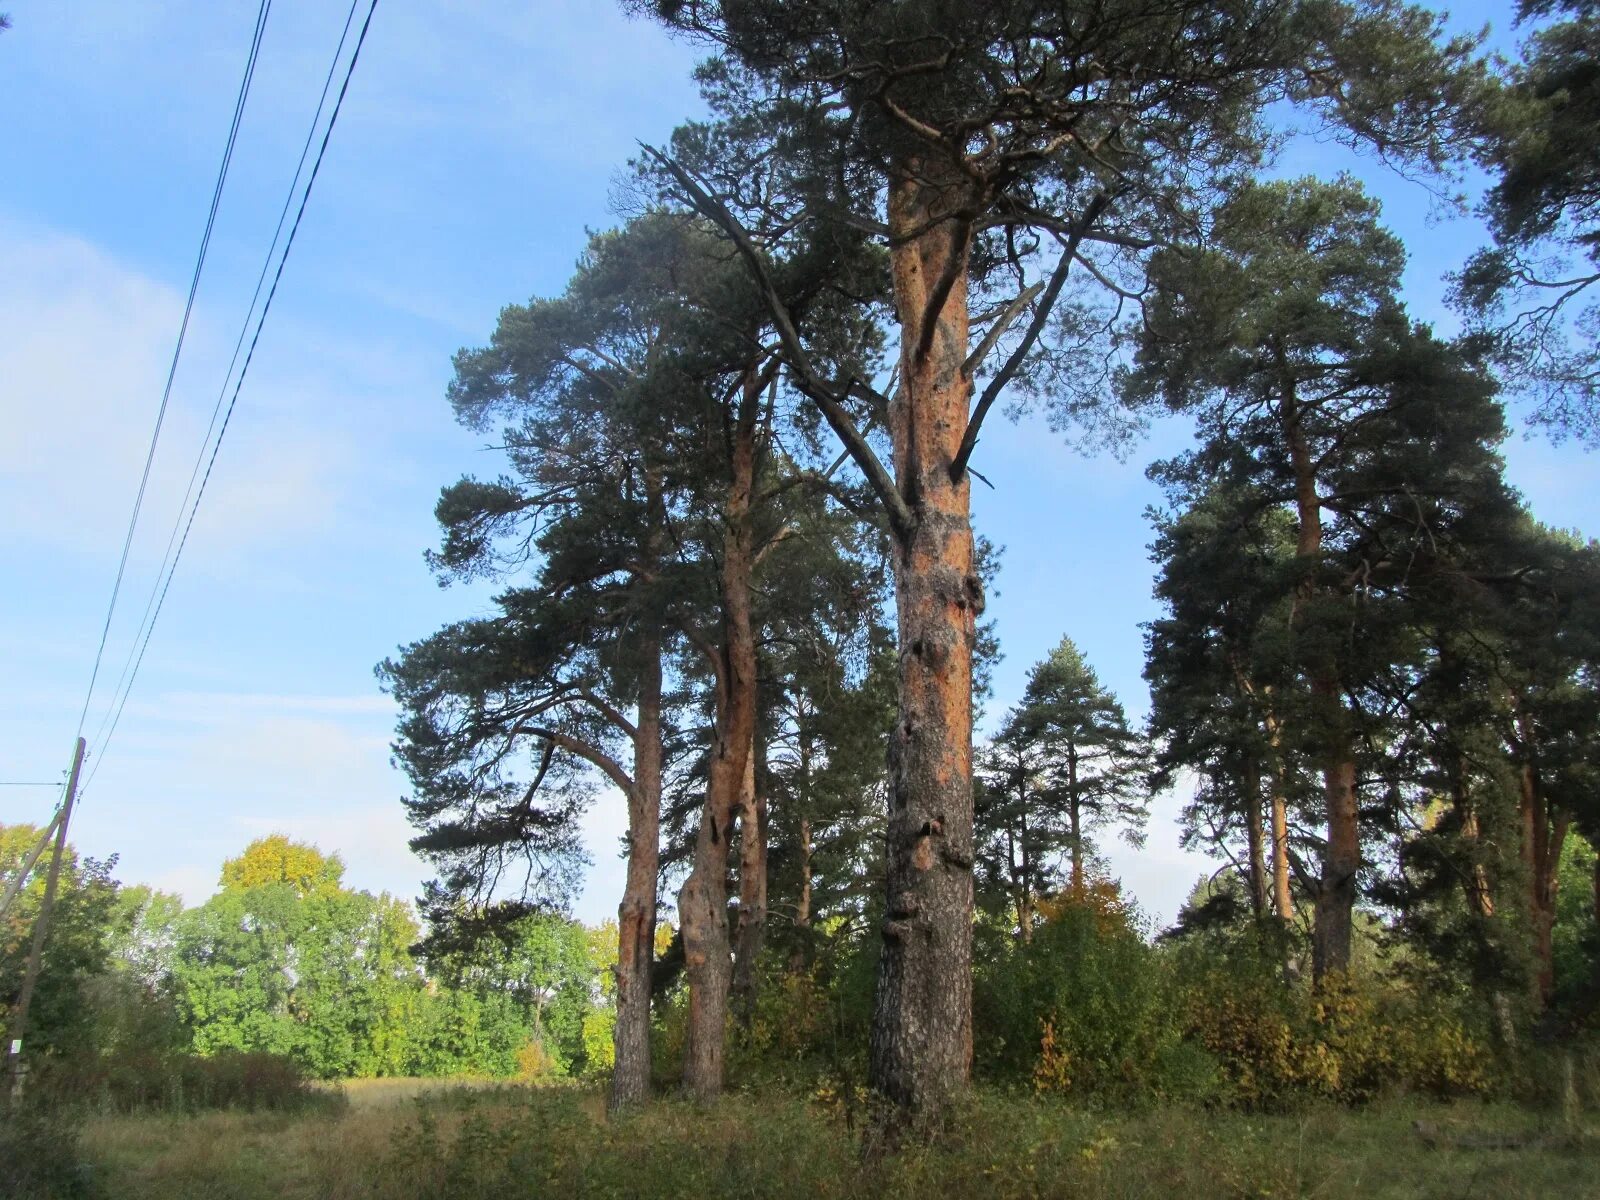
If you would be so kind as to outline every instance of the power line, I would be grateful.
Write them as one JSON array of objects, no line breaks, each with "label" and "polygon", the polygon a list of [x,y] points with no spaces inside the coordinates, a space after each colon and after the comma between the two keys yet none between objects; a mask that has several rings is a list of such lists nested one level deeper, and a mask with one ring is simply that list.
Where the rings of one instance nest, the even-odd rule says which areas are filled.
[{"label": "power line", "polygon": [[53,788],[61,786],[59,781],[0,781],[0,786],[7,787],[48,787]]},{"label": "power line", "polygon": [[175,515],[161,563],[118,679],[112,691],[112,699],[90,742],[98,747],[117,708],[118,698],[131,683],[130,675],[162,588],[160,583],[172,564],[175,546],[210,444],[237,364],[298,188],[360,0],[351,0],[340,38],[329,66],[309,128],[270,243],[211,414],[207,429],[197,452],[184,496]]},{"label": "power line", "polygon": [[245,69],[236,100],[225,146],[192,276],[183,316],[134,503],[83,708],[79,718],[77,734],[81,736],[96,684],[138,522],[148,487],[154,459],[198,289],[252,81],[272,0],[261,0]]},{"label": "power line", "polygon": [[104,739],[99,746],[100,754],[85,784],[92,782],[116,729],[142,662],[190,533],[255,352],[266,319],[275,296],[345,99],[375,12],[377,0],[370,0],[369,7],[355,45],[304,191],[269,290],[257,321],[244,362],[237,379],[184,529],[122,696]]}]

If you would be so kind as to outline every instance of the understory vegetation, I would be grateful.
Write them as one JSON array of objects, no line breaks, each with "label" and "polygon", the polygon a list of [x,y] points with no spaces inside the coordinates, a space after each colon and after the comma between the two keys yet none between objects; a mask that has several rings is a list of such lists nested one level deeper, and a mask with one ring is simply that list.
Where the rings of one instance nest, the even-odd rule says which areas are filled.
[{"label": "understory vegetation", "polygon": [[[339,859],[281,837],[261,839],[224,865],[219,895],[192,910],[142,888],[119,888],[105,864],[69,862],[58,917],[61,934],[41,981],[36,1039],[47,1047],[28,1084],[40,1102],[93,1113],[237,1109],[294,1111],[329,1101],[314,1081],[426,1076],[579,1084],[608,1080],[616,999],[608,971],[616,932],[553,917],[527,917],[468,950],[423,939],[405,904],[343,889]],[[1359,972],[1314,983],[1304,968],[1304,942],[1274,921],[1220,917],[1236,878],[1198,884],[1178,924],[1158,935],[1112,881],[1091,873],[1087,884],[1040,899],[1026,939],[999,915],[979,919],[974,994],[974,1077],[984,1085],[1101,1110],[1139,1110],[1167,1102],[1249,1112],[1290,1112],[1327,1100],[1351,1105],[1394,1096],[1515,1101],[1555,1107],[1599,1104],[1600,1051],[1583,1029],[1553,1041],[1531,1022],[1529,1003],[1461,985],[1374,918],[1362,926]],[[877,947],[869,927],[832,918],[796,937],[775,931],[761,953],[748,1004],[727,1021],[729,1085],[807,1097],[854,1123],[869,1106],[865,1060]],[[690,999],[681,975],[659,972],[652,1011],[653,1087],[661,1093],[678,1086]],[[1557,994],[1582,996],[1591,962],[1593,912],[1572,905],[1557,962]],[[1584,879],[1593,868],[1585,843],[1570,842],[1568,874]],[[25,938],[11,937],[0,970],[19,970]],[[671,928],[661,930],[664,965],[673,962]],[[24,931],[30,891],[9,928]]]},{"label": "understory vegetation", "polygon": [[953,1114],[935,1138],[884,1156],[863,1145],[861,1127],[822,1103],[780,1093],[738,1091],[708,1108],[676,1101],[608,1122],[598,1092],[518,1088],[428,1092],[414,1099],[367,1103],[358,1091],[339,1111],[311,1116],[218,1113],[181,1121],[158,1116],[102,1117],[88,1122],[78,1153],[80,1194],[110,1200],[307,1199],[450,1200],[490,1196],[824,1198],[950,1196],[1117,1198],[1314,1196],[1345,1193],[1352,1183],[1374,1198],[1565,1200],[1589,1196],[1600,1161],[1600,1127],[1518,1107],[1394,1102],[1358,1110],[1320,1105],[1286,1116],[1246,1116],[1173,1105],[1139,1115],[985,1091]]}]

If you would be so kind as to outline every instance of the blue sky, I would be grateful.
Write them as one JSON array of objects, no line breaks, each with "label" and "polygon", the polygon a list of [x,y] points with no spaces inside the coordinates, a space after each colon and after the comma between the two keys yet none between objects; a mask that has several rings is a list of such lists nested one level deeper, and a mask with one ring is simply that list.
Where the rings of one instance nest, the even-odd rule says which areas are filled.
[{"label": "blue sky", "polygon": [[[549,0],[539,5],[383,0],[209,492],[123,720],[86,793],[73,839],[89,853],[121,855],[120,876],[205,898],[223,859],[260,834],[281,830],[343,854],[353,884],[414,896],[426,870],[406,849],[402,777],[387,764],[393,708],[377,690],[371,667],[398,645],[485,607],[486,592],[434,586],[420,555],[436,538],[430,510],[441,484],[500,467],[481,437],[455,427],[443,396],[454,350],[486,341],[501,305],[561,290],[588,229],[612,223],[608,194],[636,139],[659,140],[699,106],[688,76],[693,53],[603,0]],[[0,44],[0,534],[0,779],[54,779],[68,755],[256,8],[244,1],[8,2],[13,25]],[[1007,549],[992,613],[1004,648],[991,715],[1017,698],[1029,666],[1069,633],[1133,712],[1144,711],[1139,623],[1153,617],[1144,507],[1157,499],[1142,466],[1186,441],[1183,427],[1163,426],[1125,462],[1079,456],[1032,419],[990,426],[976,462],[997,487],[974,496],[979,529]],[[276,0],[125,588],[86,733],[99,728],[191,469],[343,19],[342,5]],[[1386,177],[1322,144],[1286,159],[1286,173],[1354,168],[1370,180],[1414,254],[1407,284],[1413,312],[1449,328],[1438,279],[1482,240],[1474,222],[1440,217],[1420,187]],[[1506,446],[1512,477],[1545,521],[1597,532],[1592,457],[1517,436]],[[1161,805],[1144,850],[1113,849],[1113,865],[1145,908],[1166,920],[1207,863],[1177,849],[1173,799]],[[613,841],[624,823],[619,797],[604,797],[587,820],[597,865],[575,911],[589,921],[613,914],[621,877]],[[47,819],[50,792],[0,788],[0,821]],[[1497,6],[1460,13],[1461,24],[1504,23]]]}]

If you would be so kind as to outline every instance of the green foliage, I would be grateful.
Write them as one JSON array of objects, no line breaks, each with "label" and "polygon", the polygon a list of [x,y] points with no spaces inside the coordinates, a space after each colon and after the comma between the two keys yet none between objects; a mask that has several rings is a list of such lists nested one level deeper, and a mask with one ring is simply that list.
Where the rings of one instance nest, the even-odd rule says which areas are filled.
[{"label": "green foliage", "polygon": [[[50,933],[42,955],[40,972],[31,1004],[25,1053],[33,1064],[95,1044],[95,1010],[88,997],[94,981],[109,969],[113,947],[113,934],[118,922],[117,886],[110,873],[114,863],[80,857],[69,844],[63,858]],[[51,851],[44,852],[13,904],[0,918],[0,992],[5,1028],[9,1030],[14,1005],[20,993],[35,924],[43,898]],[[0,880],[11,882],[44,831],[28,825],[0,825]]]},{"label": "green foliage", "polygon": [[1205,1059],[1182,1046],[1180,1028],[1172,1021],[1169,989],[1160,956],[1142,937],[1135,910],[1110,886],[1100,883],[1046,902],[1046,917],[1029,939],[1010,942],[997,956],[982,964],[975,978],[975,1053],[990,1078],[1030,1081],[1036,1090],[1114,1103],[1166,1098],[1194,1098],[1196,1088],[1204,1091],[1208,1069]]},{"label": "green foliage", "polygon": [[[529,917],[438,953],[430,981],[410,953],[420,931],[407,906],[387,895],[374,896],[338,886],[338,861],[279,840],[258,844],[233,864],[264,864],[264,870],[229,872],[233,884],[177,921],[171,986],[193,1050],[203,1056],[229,1052],[284,1056],[314,1077],[327,1079],[410,1074],[511,1076],[528,1068],[532,1052],[543,1072],[581,1072],[585,1061],[584,1024],[597,984],[588,935],[579,925],[557,918]],[[298,868],[284,872],[286,846]]]},{"label": "green foliage", "polygon": [[509,1001],[527,1041],[539,1044],[541,1054],[558,1073],[582,1073],[585,1059],[584,1021],[600,986],[589,933],[579,924],[555,916],[529,916],[495,929],[474,940],[434,956],[431,963],[436,976],[448,982],[454,991],[466,991],[491,1008],[502,999]]},{"label": "green foliage", "polygon": [[518,1072],[518,1054],[527,1043],[528,1031],[522,1015],[510,997],[496,994],[481,996],[469,991],[450,988],[430,991],[418,1009],[409,1028],[407,1073],[428,1076],[466,1075],[483,1077],[510,1078]]},{"label": "green foliage", "polygon": [[406,1065],[402,1029],[423,981],[408,952],[419,931],[405,907],[392,899],[328,886],[303,893],[288,881],[226,888],[203,906],[186,914],[179,928],[175,976],[195,1050],[203,1055],[225,1049],[289,1055],[319,1078],[400,1073]]},{"label": "green foliage", "polygon": [[1009,711],[983,757],[975,813],[980,849],[979,885],[1013,904],[1018,925],[1034,920],[1036,902],[1067,879],[1075,889],[1085,886],[1085,865],[1096,853],[1095,832],[1117,828],[1131,845],[1141,845],[1148,816],[1146,782],[1149,749],[1146,739],[1130,726],[1121,703],[1100,682],[1071,639],[1064,637],[1046,659],[1032,667],[1021,703]]},{"label": "green foliage", "polygon": [[1533,422],[1547,427],[1556,440],[1571,435],[1591,445],[1600,444],[1600,341],[1600,310],[1594,285],[1600,280],[1600,173],[1593,150],[1594,130],[1600,118],[1600,12],[1592,0],[1522,0],[1518,7],[1521,20],[1543,21],[1524,42],[1522,60],[1511,67],[1509,85],[1486,112],[1483,158],[1497,176],[1483,207],[1495,236],[1495,245],[1475,255],[1456,279],[1456,297],[1494,337],[1502,370],[1536,400]]},{"label": "green foliage", "polygon": [[77,1114],[34,1103],[7,1111],[0,1125],[0,1193],[12,1200],[87,1200],[95,1195],[80,1157],[80,1119]]},{"label": "green foliage", "polygon": [[1458,998],[1422,993],[1400,981],[1365,977],[1331,977],[1317,988],[1285,984],[1276,938],[1252,931],[1225,946],[1178,943],[1171,952],[1177,1019],[1184,1036],[1202,1046],[1217,1061],[1223,1081],[1215,1099],[1250,1109],[1279,1109],[1321,1098],[1359,1104],[1387,1092],[1417,1092],[1440,1097],[1492,1094],[1503,1082],[1487,1041],[1485,1014]]},{"label": "green foliage", "polygon": [[1569,834],[1558,869],[1553,951],[1556,986],[1555,1005],[1560,1010],[1587,1015],[1589,1028],[1600,1029],[1600,924],[1600,862],[1593,846],[1579,834]]}]

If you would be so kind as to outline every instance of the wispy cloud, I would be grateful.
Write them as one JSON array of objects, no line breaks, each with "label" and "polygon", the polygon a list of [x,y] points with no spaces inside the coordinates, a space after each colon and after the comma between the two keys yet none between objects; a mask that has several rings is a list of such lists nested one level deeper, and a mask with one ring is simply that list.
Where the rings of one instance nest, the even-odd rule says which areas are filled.
[{"label": "wispy cloud", "polygon": [[[0,256],[8,265],[0,277],[0,414],[8,434],[0,443],[0,533],[13,542],[107,558],[119,547],[138,482],[182,313],[180,296],[75,236],[0,222]],[[250,406],[278,418],[268,429],[242,411],[211,483],[193,543],[216,552],[289,539],[317,527],[337,500],[351,455],[349,440],[306,418],[310,397],[273,395],[270,381],[255,380]],[[190,332],[146,498],[135,565],[149,567],[160,557],[181,505],[227,363],[216,331],[202,310]]]}]

